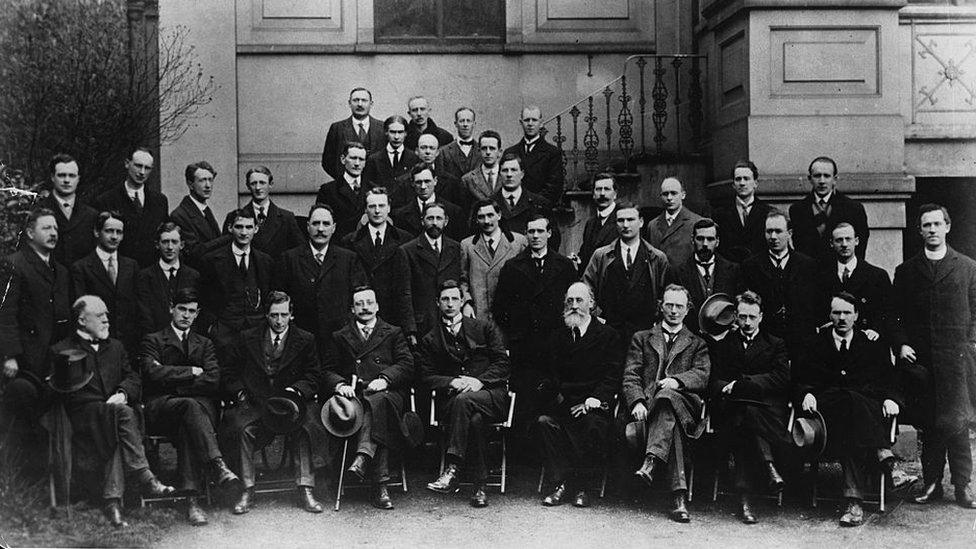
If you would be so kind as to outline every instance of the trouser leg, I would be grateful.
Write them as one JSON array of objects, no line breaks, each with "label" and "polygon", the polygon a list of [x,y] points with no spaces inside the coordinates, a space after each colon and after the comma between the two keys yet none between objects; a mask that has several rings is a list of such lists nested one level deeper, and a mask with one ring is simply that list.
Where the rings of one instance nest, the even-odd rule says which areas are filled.
[{"label": "trouser leg", "polygon": [[848,454],[841,457],[839,461],[842,467],[844,487],[843,493],[844,497],[861,500],[866,487],[865,470],[865,460],[863,455],[856,455]]},{"label": "trouser leg", "polygon": [[668,401],[660,401],[652,412],[653,416],[647,423],[647,438],[645,455],[650,455],[664,462],[668,462],[672,453],[671,449],[674,430],[677,424],[673,409]]},{"label": "trouser leg", "polygon": [[212,460],[222,456],[218,446],[212,420],[204,404],[193,398],[169,399],[167,404],[171,407],[172,413],[179,421],[176,439],[178,461],[177,466],[182,490],[199,491],[203,477],[204,466]]},{"label": "trouser leg", "polygon": [[254,462],[254,453],[268,444],[274,437],[258,423],[253,423],[244,427],[240,433],[238,443],[240,463],[241,465],[240,477],[245,488],[251,488],[255,485],[256,477],[256,470]]},{"label": "trouser leg", "polygon": [[933,428],[927,428],[922,431],[922,454],[921,458],[924,480],[926,484],[941,484],[943,477],[946,460],[947,449],[945,438]]},{"label": "trouser leg", "polygon": [[122,499],[124,493],[125,483],[125,477],[121,447],[116,447],[111,456],[106,463],[103,470],[103,498],[108,499]]},{"label": "trouser leg", "polygon": [[545,465],[549,468],[552,480],[558,483],[567,480],[567,475],[570,468],[569,458],[570,450],[566,435],[563,427],[557,419],[548,415],[540,415],[536,421],[536,425],[539,445]]},{"label": "trouser leg", "polygon": [[479,412],[472,415],[470,420],[469,453],[467,461],[471,470],[474,479],[476,483],[483,483],[487,480],[488,474],[488,469],[486,460],[487,448],[487,440],[486,421],[483,414]]},{"label": "trouser leg", "polygon": [[312,468],[312,462],[309,435],[304,431],[300,430],[295,433],[288,436],[291,445],[296,473],[296,485],[300,487],[314,487],[315,483]]},{"label": "trouser leg", "polygon": [[130,406],[118,404],[120,405],[107,405],[112,407],[115,417],[118,447],[121,451],[123,469],[126,474],[141,473],[149,468],[142,442],[142,435],[135,412]]},{"label": "trouser leg", "polygon": [[376,454],[378,445],[373,439],[372,434],[372,410],[370,408],[365,412],[362,426],[357,434],[357,439],[356,452],[363,454],[371,458]]},{"label": "trouser leg", "polygon": [[946,443],[949,467],[953,486],[964,487],[970,483],[973,464],[969,441],[969,429],[965,428],[959,432],[947,438]]},{"label": "trouser leg", "polygon": [[383,446],[378,446],[371,463],[370,480],[374,483],[382,483],[389,480],[389,449]]},{"label": "trouser leg", "polygon": [[670,483],[670,487],[672,491],[687,490],[687,486],[685,476],[685,440],[683,435],[679,426],[675,425],[672,432],[672,441],[669,458],[667,464]]}]

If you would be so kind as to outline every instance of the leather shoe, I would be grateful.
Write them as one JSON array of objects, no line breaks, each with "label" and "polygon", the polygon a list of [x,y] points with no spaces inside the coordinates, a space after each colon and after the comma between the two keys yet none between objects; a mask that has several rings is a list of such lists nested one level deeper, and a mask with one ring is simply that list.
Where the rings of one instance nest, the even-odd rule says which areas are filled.
[{"label": "leather shoe", "polygon": [[217,457],[210,461],[211,475],[214,481],[217,486],[223,487],[229,483],[240,481],[239,477],[232,471],[228,467],[221,457]]},{"label": "leather shoe", "polygon": [[155,475],[150,474],[143,482],[143,488],[146,495],[152,497],[160,497],[169,495],[175,492],[175,488],[171,486],[166,485],[159,481]]},{"label": "leather shoe", "polygon": [[922,493],[912,498],[912,502],[919,504],[927,504],[936,501],[941,500],[943,496],[943,489],[941,483],[933,483],[926,485]]},{"label": "leather shoe", "polygon": [[777,494],[783,490],[785,486],[785,481],[777,470],[773,462],[769,461],[767,464],[768,486],[772,492]]},{"label": "leather shoe", "polygon": [[653,477],[656,466],[656,461],[654,457],[648,454],[645,458],[642,466],[633,474],[649,486],[653,483]]},{"label": "leather shoe", "polygon": [[187,517],[190,524],[196,526],[206,525],[208,521],[206,514],[199,504],[198,498],[194,496],[187,497]]},{"label": "leather shoe", "polygon": [[385,484],[380,484],[376,489],[375,497],[371,501],[372,506],[378,509],[388,510],[392,510],[394,507],[387,488]]},{"label": "leather shoe", "polygon": [[747,496],[743,495],[741,498],[741,508],[740,515],[741,521],[745,524],[754,524],[758,522],[758,521],[752,511],[750,502]]},{"label": "leather shoe", "polygon": [[321,513],[324,511],[324,507],[314,497],[312,488],[307,486],[300,486],[298,489],[298,506],[304,510],[311,513]]},{"label": "leather shoe", "polygon": [[241,515],[246,513],[252,508],[253,489],[246,489],[241,492],[240,497],[233,507],[231,512],[236,515]]},{"label": "leather shoe", "polygon": [[590,498],[585,490],[579,490],[576,494],[573,501],[573,506],[580,508],[590,507]]},{"label": "leather shoe", "polygon": [[122,528],[127,526],[127,524],[123,518],[119,500],[113,499],[107,502],[104,508],[104,513],[112,526],[116,528]]},{"label": "leather shoe", "polygon": [[542,505],[547,506],[557,506],[562,504],[566,493],[566,488],[565,483],[559,483],[556,487],[553,492],[543,498]]},{"label": "leather shoe", "polygon": [[955,500],[958,506],[967,509],[976,509],[976,503],[968,489],[968,486],[956,486],[954,493]]},{"label": "leather shoe", "polygon": [[472,507],[481,508],[488,506],[488,498],[483,484],[477,484],[475,490],[470,498],[469,502]]},{"label": "leather shoe", "polygon": [[681,523],[686,523],[690,522],[690,515],[686,507],[684,491],[678,491],[673,494],[673,508],[670,512],[670,516],[671,520]]},{"label": "leather shoe", "polygon": [[863,510],[859,500],[849,499],[846,510],[840,519],[839,524],[844,527],[853,527],[860,526],[863,522]]},{"label": "leather shoe", "polygon": [[445,469],[438,479],[427,484],[427,489],[441,493],[453,493],[459,491],[459,481],[457,464],[449,464]]},{"label": "leather shoe", "polygon": [[356,454],[356,455],[353,461],[347,469],[347,472],[354,475],[360,482],[365,481],[366,475],[367,460],[365,454]]}]

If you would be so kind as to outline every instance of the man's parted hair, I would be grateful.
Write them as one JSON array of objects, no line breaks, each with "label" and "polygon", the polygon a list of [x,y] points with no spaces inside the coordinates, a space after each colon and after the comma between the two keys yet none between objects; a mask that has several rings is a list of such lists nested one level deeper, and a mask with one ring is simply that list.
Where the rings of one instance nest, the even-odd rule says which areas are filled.
[{"label": "man's parted hair", "polygon": [[812,166],[816,163],[820,162],[824,162],[828,163],[832,165],[833,172],[833,176],[836,176],[838,173],[838,168],[836,162],[832,158],[825,156],[819,156],[811,161],[808,167],[808,176],[812,174]]},{"label": "man's parted hair", "polygon": [[845,291],[834,292],[831,296],[831,303],[835,299],[839,299],[853,306],[855,312],[858,313],[860,312],[858,299],[854,295],[849,292]]},{"label": "man's parted hair", "polygon": [[[766,216],[766,220],[774,218],[782,218],[786,221],[787,229],[792,231],[792,222],[790,217],[786,211],[774,208],[768,212]],[[764,228],[765,226],[765,220],[764,222]]]},{"label": "man's parted hair", "polygon": [[663,306],[663,298],[664,294],[670,291],[682,292],[686,295],[687,301],[687,305],[688,309],[692,309],[693,305],[692,299],[689,290],[685,287],[679,284],[673,283],[667,285],[661,295],[662,297],[660,301]]},{"label": "man's parted hair", "polygon": [[757,167],[751,160],[745,159],[741,159],[736,161],[732,168],[731,176],[734,178],[734,174],[736,169],[741,168],[748,168],[752,172],[754,180],[758,181],[759,177],[759,172]]},{"label": "man's parted hair", "polygon": [[411,180],[412,181],[414,176],[418,175],[424,171],[430,171],[432,177],[436,179],[437,177],[437,173],[434,163],[418,162],[413,167],[410,172]]},{"label": "man's parted hair", "polygon": [[172,221],[166,221],[159,224],[155,232],[155,241],[158,242],[163,234],[168,232],[172,232],[174,231],[178,233],[182,240],[182,230],[179,225]]},{"label": "man's parted hair", "polygon": [[713,219],[709,218],[703,218],[695,222],[692,233],[692,239],[694,239],[699,229],[705,229],[714,227],[716,230],[716,236],[719,237],[720,228],[718,224]]},{"label": "man's parted hair", "polygon": [[293,311],[293,304],[289,295],[282,291],[275,290],[268,293],[267,304],[268,306],[267,311],[269,312],[271,307],[276,304],[284,303],[288,303],[289,312]]},{"label": "man's parted hair", "polygon": [[391,124],[395,123],[399,123],[403,125],[405,130],[407,126],[407,122],[406,118],[400,115],[391,115],[384,120],[383,126],[384,132],[388,131]]},{"label": "man's parted hair", "polygon": [[27,219],[26,228],[33,229],[36,227],[37,220],[41,217],[47,216],[56,217],[55,212],[51,209],[44,207],[37,207],[30,211]]},{"label": "man's parted hair", "polygon": [[497,143],[499,148],[501,148],[502,142],[500,134],[494,130],[489,129],[481,132],[478,137],[478,143],[480,148],[481,139],[490,138],[494,138]]},{"label": "man's parted hair", "polygon": [[111,219],[115,219],[123,223],[123,230],[125,227],[125,220],[119,212],[114,210],[100,212],[96,217],[94,224],[94,230],[99,231],[103,229],[106,222]]},{"label": "man's parted hair", "polygon": [[269,184],[273,183],[274,179],[270,169],[263,165],[259,165],[248,170],[245,175],[244,181],[247,186],[250,182],[250,178],[252,174],[256,173],[260,173],[268,176]]},{"label": "man's parted hair", "polygon": [[466,106],[460,106],[455,112],[455,121],[457,121],[458,117],[459,114],[464,111],[468,111],[472,113],[472,121],[476,120],[476,115],[475,111],[471,108]]},{"label": "man's parted hair", "polygon": [[459,293],[463,296],[463,292],[460,285],[456,280],[452,279],[447,279],[440,283],[438,286],[437,298],[440,298],[444,291],[452,289],[457,289]]},{"label": "man's parted hair", "polygon": [[762,299],[760,295],[755,292],[750,290],[747,290],[737,295],[735,298],[737,304],[758,305],[762,310]]},{"label": "man's parted hair", "polygon": [[921,219],[924,214],[935,211],[942,211],[946,225],[951,225],[949,213],[946,207],[935,203],[928,203],[923,205],[919,208],[918,221],[918,226],[921,227]]},{"label": "man's parted hair", "polygon": [[[54,176],[55,170],[57,164],[61,163],[65,163],[65,164],[73,162],[77,165],[78,163],[76,159],[70,155],[65,153],[58,153],[53,155],[49,162],[49,173]],[[80,165],[79,170],[80,172]]]},{"label": "man's parted hair", "polygon": [[193,183],[195,176],[195,172],[199,169],[203,169],[210,172],[214,178],[218,173],[208,161],[200,161],[194,163],[188,164],[185,169],[185,179],[187,183]]}]

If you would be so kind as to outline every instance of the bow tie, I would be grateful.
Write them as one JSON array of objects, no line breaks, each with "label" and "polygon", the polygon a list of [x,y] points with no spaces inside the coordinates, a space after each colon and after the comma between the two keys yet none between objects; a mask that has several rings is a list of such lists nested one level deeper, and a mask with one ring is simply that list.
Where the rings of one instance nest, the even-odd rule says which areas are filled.
[{"label": "bow tie", "polygon": [[108,342],[108,339],[84,339],[82,340],[93,346],[104,344]]},{"label": "bow tie", "polygon": [[468,140],[470,141],[458,141],[459,146],[460,145],[467,146],[473,146],[473,140]]}]

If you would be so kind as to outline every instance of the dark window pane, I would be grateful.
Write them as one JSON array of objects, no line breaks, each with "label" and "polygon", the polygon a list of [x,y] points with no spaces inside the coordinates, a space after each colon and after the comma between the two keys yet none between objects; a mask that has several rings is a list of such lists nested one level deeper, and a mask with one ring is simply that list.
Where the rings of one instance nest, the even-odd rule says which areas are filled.
[{"label": "dark window pane", "polygon": [[502,42],[504,38],[505,0],[374,0],[374,33],[377,42],[428,41],[453,43],[472,41]]},{"label": "dark window pane", "polygon": [[375,38],[428,37],[437,37],[437,24],[438,0],[374,0],[375,32]]},{"label": "dark window pane", "polygon": [[444,34],[448,37],[482,37],[499,38],[503,36],[504,30],[504,0],[445,0],[444,5]]}]

